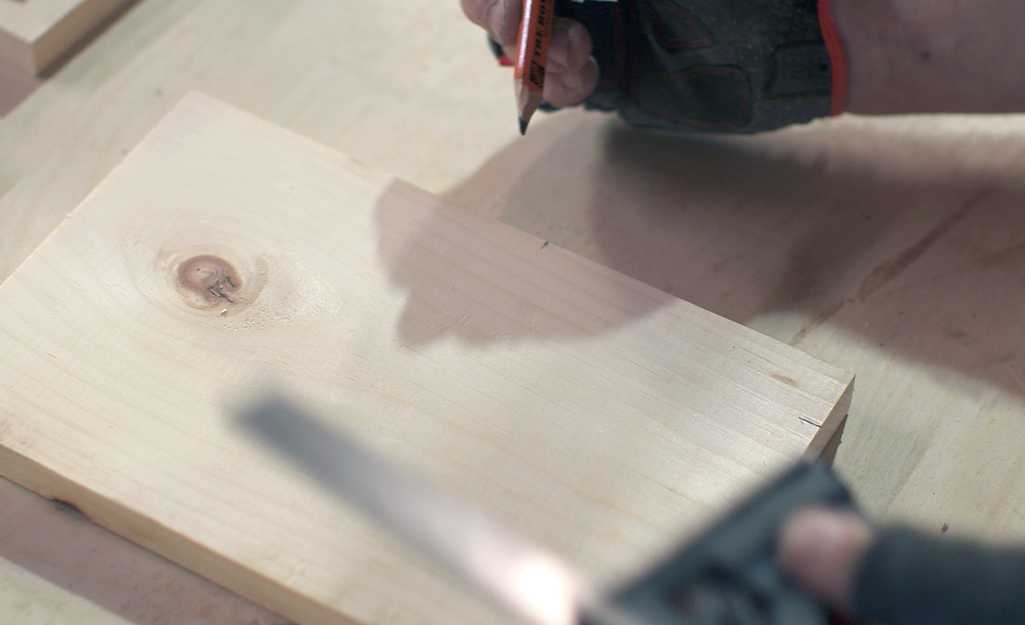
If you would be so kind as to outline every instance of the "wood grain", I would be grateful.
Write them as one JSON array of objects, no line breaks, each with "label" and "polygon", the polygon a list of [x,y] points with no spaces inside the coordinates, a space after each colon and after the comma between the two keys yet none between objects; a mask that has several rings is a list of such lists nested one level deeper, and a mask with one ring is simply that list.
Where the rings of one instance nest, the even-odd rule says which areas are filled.
[{"label": "wood grain", "polygon": [[94,30],[135,0],[0,0],[0,57],[33,74],[40,74],[49,69],[82,42]]},{"label": "wood grain", "polygon": [[[1018,475],[1025,464],[1025,349],[1018,311],[1025,309],[1025,231],[1022,227],[1025,115],[842,117],[825,122],[749,138],[679,138],[629,131],[607,116],[571,110],[536,118],[527,137],[517,137],[507,71],[496,66],[477,29],[451,0],[205,2],[198,0],[160,0],[136,5],[0,122],[0,277],[7,277],[189,90],[198,89],[501,221],[858,373],[857,399],[835,463],[871,517],[882,522],[901,520],[936,533],[1007,541],[1025,539],[1025,481]],[[208,583],[202,593],[185,572],[167,563],[139,567],[126,544],[116,550],[85,522],[53,530],[54,505],[0,481],[0,533],[36,536],[0,542],[6,558],[140,625],[277,623],[273,614],[239,608],[237,598]],[[974,207],[939,239],[928,235],[974,200]],[[894,277],[860,302],[863,281],[885,273]],[[159,584],[125,584],[160,575]],[[186,615],[153,606],[181,606]],[[54,544],[44,553],[25,545]],[[936,243],[919,255],[923,238]]]},{"label": "wood grain", "polygon": [[234,398],[260,392],[268,376],[374,446],[487,509],[498,518],[561,552],[599,582],[610,582],[708,518],[725,503],[808,449],[820,449],[846,412],[852,377],[834,367],[507,226],[465,211],[332,151],[197,94],[178,106],[0,288],[0,366],[9,373],[0,391],[0,466],[5,476],[45,495],[70,502],[91,519],[303,624],[334,622],[339,616],[365,623],[468,622],[502,618],[348,510],[330,501],[312,482],[244,436],[233,419]]},{"label": "wood grain", "polygon": [[1025,424],[1025,342],[1019,328],[1025,293],[1020,287],[1025,266],[1021,208],[1024,201],[1022,145],[1024,116],[927,116],[876,118],[851,116],[753,137],[677,137],[632,131],[592,116],[574,115],[501,151],[448,197],[454,201],[481,208],[501,220],[857,373],[858,391],[836,464],[866,512],[877,521],[909,523],[938,535],[1020,542],[1025,539],[1024,448],[1019,444]]}]

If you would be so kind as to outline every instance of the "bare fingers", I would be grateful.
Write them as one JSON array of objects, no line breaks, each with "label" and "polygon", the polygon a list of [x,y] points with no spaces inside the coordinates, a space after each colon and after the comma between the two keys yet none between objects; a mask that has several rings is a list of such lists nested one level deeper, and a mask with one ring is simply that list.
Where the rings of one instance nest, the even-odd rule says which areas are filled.
[{"label": "bare fingers", "polygon": [[853,513],[824,508],[807,508],[792,515],[783,525],[778,539],[777,552],[781,564],[807,592],[828,605],[849,612],[854,591],[856,568],[873,540],[873,530],[863,518]]},{"label": "bare fingers", "polygon": [[[553,24],[553,32],[549,45],[544,97],[549,104],[556,107],[572,106],[582,101],[593,92],[598,83],[600,72],[597,63],[591,54],[592,40],[587,30],[579,23],[566,18],[557,18]],[[516,57],[516,40],[522,13],[522,0],[460,0],[464,13],[472,22],[486,29],[493,39],[501,44],[506,55],[510,58]]]},{"label": "bare fingers", "polygon": [[522,0],[461,0],[462,9],[469,20],[488,31],[492,38],[503,46],[511,46],[515,44],[522,13]]},{"label": "bare fingers", "polygon": [[587,30],[580,23],[564,18],[557,18],[553,26],[553,31],[549,46],[544,97],[552,106],[559,107],[571,106],[580,102],[593,92],[598,83],[600,71],[597,63],[592,55],[592,40]]}]

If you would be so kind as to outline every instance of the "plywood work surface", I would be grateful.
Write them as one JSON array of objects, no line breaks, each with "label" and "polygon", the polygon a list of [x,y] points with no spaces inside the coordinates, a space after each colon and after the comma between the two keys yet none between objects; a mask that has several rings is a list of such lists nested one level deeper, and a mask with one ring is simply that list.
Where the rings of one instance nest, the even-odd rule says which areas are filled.
[{"label": "plywood work surface", "polygon": [[68,52],[94,29],[108,19],[120,8],[134,0],[0,0],[0,57],[33,74],[43,72]]},{"label": "plywood work surface", "polygon": [[272,380],[384,452],[412,466],[570,558],[598,582],[612,582],[709,518],[731,499],[830,438],[846,411],[852,376],[828,364],[498,222],[446,204],[428,193],[204,96],[192,95],[170,114],[0,288],[0,368],[7,372],[0,393],[0,472],[49,498],[70,502],[91,519],[302,623],[328,623],[340,616],[362,623],[485,622],[494,615],[331,498],[245,435],[235,420],[241,398],[253,398]]}]

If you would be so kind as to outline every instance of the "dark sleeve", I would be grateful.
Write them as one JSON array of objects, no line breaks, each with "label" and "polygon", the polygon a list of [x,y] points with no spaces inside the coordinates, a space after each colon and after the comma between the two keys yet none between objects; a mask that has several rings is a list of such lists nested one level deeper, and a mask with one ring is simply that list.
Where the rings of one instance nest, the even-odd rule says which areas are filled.
[{"label": "dark sleeve", "polygon": [[936,538],[905,529],[884,530],[863,559],[855,588],[854,606],[857,616],[892,625],[1004,625],[1025,623],[1025,548],[997,549],[969,543]]}]

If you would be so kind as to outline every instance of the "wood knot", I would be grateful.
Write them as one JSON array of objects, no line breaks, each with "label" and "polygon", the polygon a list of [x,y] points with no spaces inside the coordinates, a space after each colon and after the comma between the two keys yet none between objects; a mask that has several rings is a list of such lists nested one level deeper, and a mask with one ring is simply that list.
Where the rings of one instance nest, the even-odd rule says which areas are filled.
[{"label": "wood knot", "polygon": [[233,265],[218,256],[205,254],[191,257],[179,264],[177,272],[179,290],[189,305],[198,308],[211,308],[228,306],[237,302],[243,286],[242,279]]}]

